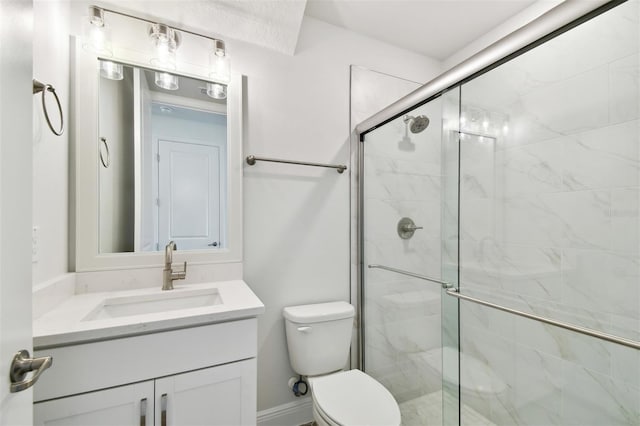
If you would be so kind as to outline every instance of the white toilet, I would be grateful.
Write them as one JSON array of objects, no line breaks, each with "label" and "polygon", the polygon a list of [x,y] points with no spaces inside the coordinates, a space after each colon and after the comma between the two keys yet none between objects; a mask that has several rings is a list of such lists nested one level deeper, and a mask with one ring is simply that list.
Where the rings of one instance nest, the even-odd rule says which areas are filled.
[{"label": "white toilet", "polygon": [[285,319],[288,350],[292,367],[296,373],[307,377],[312,394],[314,419],[319,426],[350,426],[363,425],[398,426],[401,421],[400,411],[397,403],[389,391],[376,380],[359,370],[341,371],[348,359],[355,310],[353,306],[345,302],[330,302],[326,303],[285,307],[283,313]]}]

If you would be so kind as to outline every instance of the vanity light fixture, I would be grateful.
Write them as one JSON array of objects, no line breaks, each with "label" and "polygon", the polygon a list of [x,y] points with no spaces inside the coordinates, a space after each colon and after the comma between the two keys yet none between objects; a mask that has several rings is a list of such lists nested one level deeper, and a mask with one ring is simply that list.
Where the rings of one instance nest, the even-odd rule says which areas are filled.
[{"label": "vanity light fixture", "polygon": [[113,55],[110,37],[110,29],[105,25],[104,10],[96,6],[89,6],[89,13],[83,22],[83,48],[86,50],[91,51],[100,56],[109,57]]},{"label": "vanity light fixture", "polygon": [[227,86],[223,85],[223,84],[207,82],[206,85],[206,94],[210,97],[216,99],[222,100],[227,98]]},{"label": "vanity light fixture", "polygon": [[210,71],[209,75],[211,79],[223,84],[227,84],[230,79],[230,67],[229,58],[226,51],[225,42],[222,40],[214,39],[212,49],[209,55],[209,65]]},{"label": "vanity light fixture", "polygon": [[[160,70],[155,72],[155,85],[167,90],[177,90],[179,86],[179,77],[167,71],[176,70],[176,50],[180,46],[182,37],[181,33],[186,33],[212,41],[212,46],[209,56],[209,76],[213,82],[207,84],[206,93],[214,99],[225,99],[227,95],[227,86],[230,80],[230,63],[224,41],[183,29],[179,31],[165,24],[155,22],[125,13],[90,5],[89,16],[83,21],[84,48],[92,51],[102,58],[107,58],[113,56],[109,28],[105,26],[105,14],[110,13],[149,23],[147,34],[151,39],[155,50],[150,61],[152,65]],[[122,65],[101,59],[100,64],[100,73],[104,78],[122,79]]]},{"label": "vanity light fixture", "polygon": [[106,60],[99,60],[100,73],[101,77],[103,77],[112,80],[123,80],[123,65],[121,64]]},{"label": "vanity light fixture", "polygon": [[177,90],[179,87],[179,79],[176,75],[165,72],[155,72],[155,84],[159,87],[168,90]]}]

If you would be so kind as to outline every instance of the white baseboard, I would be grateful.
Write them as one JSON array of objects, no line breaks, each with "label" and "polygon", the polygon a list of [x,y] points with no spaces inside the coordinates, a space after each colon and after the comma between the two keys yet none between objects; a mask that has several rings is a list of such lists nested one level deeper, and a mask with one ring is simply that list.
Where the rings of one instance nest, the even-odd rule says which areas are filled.
[{"label": "white baseboard", "polygon": [[298,426],[313,421],[312,406],[312,400],[309,396],[289,403],[284,404],[261,411],[257,412],[257,426]]}]

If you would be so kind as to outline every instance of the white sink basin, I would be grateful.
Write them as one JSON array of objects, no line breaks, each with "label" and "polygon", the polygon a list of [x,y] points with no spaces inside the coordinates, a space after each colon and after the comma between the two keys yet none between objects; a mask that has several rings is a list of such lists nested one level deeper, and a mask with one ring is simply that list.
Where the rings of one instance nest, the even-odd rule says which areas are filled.
[{"label": "white sink basin", "polygon": [[212,289],[180,290],[164,291],[160,293],[131,296],[114,297],[105,299],[100,305],[89,313],[82,321],[88,321],[117,318],[138,315],[205,307],[222,304],[222,299],[217,288]]}]

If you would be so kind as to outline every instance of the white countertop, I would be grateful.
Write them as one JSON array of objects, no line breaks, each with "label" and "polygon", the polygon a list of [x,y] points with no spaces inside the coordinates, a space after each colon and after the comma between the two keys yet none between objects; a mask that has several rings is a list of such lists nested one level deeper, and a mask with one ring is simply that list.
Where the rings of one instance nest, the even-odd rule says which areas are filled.
[{"label": "white countertop", "polygon": [[[103,340],[180,328],[184,328],[257,316],[264,311],[264,305],[243,280],[228,281],[185,285],[175,284],[174,290],[163,291],[159,288],[145,288],[132,290],[81,294],[74,295],[33,321],[34,348],[38,349]],[[164,297],[179,296],[190,292],[208,289],[217,290],[222,303],[201,307],[178,309],[152,313],[131,315],[112,318],[86,320],[89,316],[103,305],[105,300],[123,297],[137,297],[154,296],[160,294]]]}]

